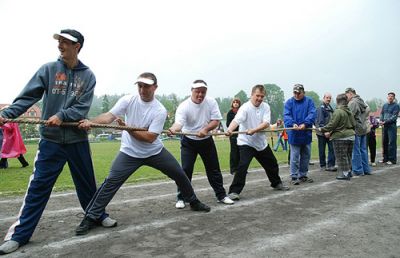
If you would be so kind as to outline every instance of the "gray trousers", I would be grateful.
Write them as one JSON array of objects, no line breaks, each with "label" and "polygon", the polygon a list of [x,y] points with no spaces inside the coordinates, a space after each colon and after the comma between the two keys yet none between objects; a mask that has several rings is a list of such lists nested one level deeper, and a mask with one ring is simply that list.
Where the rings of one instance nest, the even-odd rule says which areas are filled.
[{"label": "gray trousers", "polygon": [[159,154],[146,158],[135,158],[121,152],[118,153],[111,167],[109,175],[98,189],[87,207],[86,212],[87,216],[95,220],[99,219],[104,212],[106,207],[123,183],[138,169],[142,166],[146,165],[159,170],[170,178],[173,179],[179,188],[186,202],[191,202],[197,200],[196,196],[189,180],[185,173],[175,158],[164,148]]}]

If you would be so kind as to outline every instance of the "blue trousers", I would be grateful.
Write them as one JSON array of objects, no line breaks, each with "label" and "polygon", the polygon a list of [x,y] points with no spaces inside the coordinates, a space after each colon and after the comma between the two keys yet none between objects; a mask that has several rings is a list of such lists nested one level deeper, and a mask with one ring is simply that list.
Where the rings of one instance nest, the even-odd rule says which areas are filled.
[{"label": "blue trousers", "polygon": [[[325,136],[317,135],[318,140],[318,144],[319,156],[320,167],[326,167],[327,164],[328,166],[329,167],[334,167],[335,165],[335,156],[332,142],[327,138]],[[328,159],[326,163],[326,160],[326,146],[328,146]]]},{"label": "blue trousers", "polygon": [[311,155],[311,143],[309,144],[302,144],[300,145],[290,144],[290,175],[292,179],[295,179],[307,176],[308,172],[309,163]]},{"label": "blue trousers", "polygon": [[371,170],[368,163],[368,154],[366,142],[366,135],[355,135],[355,139],[353,148],[352,159],[352,171],[357,175],[361,175],[365,173],[369,173],[372,171]]},{"label": "blue trousers", "polygon": [[[16,222],[10,227],[5,239],[17,241],[21,245],[27,243],[31,237],[39,221],[52,192],[53,187],[65,164],[68,163],[76,189],[78,198],[82,208],[85,210],[96,191],[96,184],[90,151],[90,147],[88,141],[69,144],[60,144],[44,140],[39,141],[38,152],[35,159],[33,173],[30,178],[26,195]],[[103,217],[107,216],[104,213]]]},{"label": "blue trousers", "polygon": [[398,163],[397,162],[397,127],[395,123],[383,126],[383,160],[387,162],[387,161],[391,161],[394,164]]}]

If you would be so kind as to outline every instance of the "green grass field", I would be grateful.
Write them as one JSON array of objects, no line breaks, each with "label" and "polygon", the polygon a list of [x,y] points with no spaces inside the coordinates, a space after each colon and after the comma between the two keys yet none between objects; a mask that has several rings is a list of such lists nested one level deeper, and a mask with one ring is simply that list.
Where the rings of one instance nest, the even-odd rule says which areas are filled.
[{"label": "green grass field", "polygon": [[[23,169],[17,159],[9,159],[9,169],[0,169],[0,196],[19,195],[25,193],[29,178],[32,173],[32,165],[37,149],[37,144],[26,144],[27,152],[25,156],[30,165]],[[97,184],[102,183],[104,179],[108,174],[110,166],[116,154],[119,150],[120,143],[117,141],[91,142],[92,155],[95,169]],[[139,182],[165,179],[168,178],[158,171],[148,167],[142,167],[137,171],[128,179],[127,183],[135,183]],[[224,173],[229,173],[229,153],[230,147],[228,138],[223,137],[215,141],[217,147],[221,169]],[[66,165],[63,171],[58,179],[53,191],[61,191],[74,189],[74,187],[68,166]],[[166,148],[180,161],[180,142],[176,140],[169,140],[164,142]],[[287,153],[280,148],[275,154],[277,159],[280,164],[287,164]],[[195,166],[195,174],[205,174],[203,164],[199,158]],[[317,161],[318,157],[318,150],[316,138],[312,146],[312,159]],[[251,168],[261,167],[254,159],[251,164]],[[377,138],[377,147],[381,146],[379,135]],[[271,136],[268,134],[269,141],[271,144]],[[276,137],[273,141],[276,142]]]}]

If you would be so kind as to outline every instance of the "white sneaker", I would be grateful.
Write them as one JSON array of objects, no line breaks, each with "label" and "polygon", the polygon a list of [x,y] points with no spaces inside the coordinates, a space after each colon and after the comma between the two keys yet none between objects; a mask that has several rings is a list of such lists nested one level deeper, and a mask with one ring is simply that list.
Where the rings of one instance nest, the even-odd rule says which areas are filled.
[{"label": "white sneaker", "polygon": [[372,165],[371,166],[375,167],[376,166],[378,165],[374,162],[370,164]]},{"label": "white sneaker", "polygon": [[106,228],[116,227],[117,225],[117,221],[109,217],[108,217],[104,219],[101,223],[102,226]]},{"label": "white sneaker", "polygon": [[182,200],[178,200],[176,203],[175,207],[178,209],[182,209],[185,208],[185,202]]},{"label": "white sneaker", "polygon": [[230,205],[234,204],[234,201],[227,196],[222,199],[218,201],[221,203]]},{"label": "white sneaker", "polygon": [[228,195],[231,200],[239,200],[240,198],[239,194],[233,192]]},{"label": "white sneaker", "polygon": [[391,165],[394,164],[390,161],[387,161],[386,163],[387,165]]},{"label": "white sneaker", "polygon": [[18,242],[13,240],[8,240],[10,241],[5,241],[0,247],[0,255],[2,255],[14,252],[15,251],[19,248],[19,244]]}]

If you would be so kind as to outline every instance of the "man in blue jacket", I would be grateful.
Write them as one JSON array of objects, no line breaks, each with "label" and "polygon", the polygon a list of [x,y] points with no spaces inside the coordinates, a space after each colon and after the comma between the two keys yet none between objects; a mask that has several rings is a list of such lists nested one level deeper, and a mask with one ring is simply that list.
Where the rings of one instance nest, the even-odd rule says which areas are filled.
[{"label": "man in blue jacket", "polygon": [[[79,121],[87,117],[93,97],[96,79],[92,71],[77,58],[84,42],[84,36],[76,30],[67,29],[53,35],[54,39],[58,40],[58,47],[60,54],[58,61],[44,64],[34,75],[11,106],[1,112],[0,117],[0,125],[4,124],[4,118],[15,118],[23,114],[26,110],[43,97],[42,119],[47,121],[45,125],[41,125],[40,130],[41,139],[39,144],[33,172],[28,185],[28,189],[16,222],[10,227],[3,243],[0,247],[0,254],[5,254],[13,252],[29,241],[38,223],[48,201],[53,187],[64,166],[68,162],[81,206],[85,210],[96,190],[96,184],[88,139],[87,132],[76,127],[60,127],[61,123]],[[109,217],[104,213],[97,222],[105,227],[111,227],[116,226],[117,222]]]},{"label": "man in blue jacket", "polygon": [[312,99],[309,97],[305,96],[304,86],[300,84],[295,84],[293,90],[293,97],[287,100],[284,107],[284,122],[286,128],[295,128],[292,130],[288,130],[288,135],[290,147],[290,169],[291,183],[294,185],[298,185],[302,182],[312,183],[313,181],[308,175],[308,168],[311,155],[312,129],[311,129],[314,123],[316,115],[316,109]]},{"label": "man in blue jacket", "polygon": [[389,165],[396,164],[397,162],[397,119],[399,112],[399,105],[395,101],[395,92],[389,92],[387,98],[388,102],[384,104],[381,112],[380,121],[380,125],[383,126],[383,158],[382,162],[383,162]]}]

